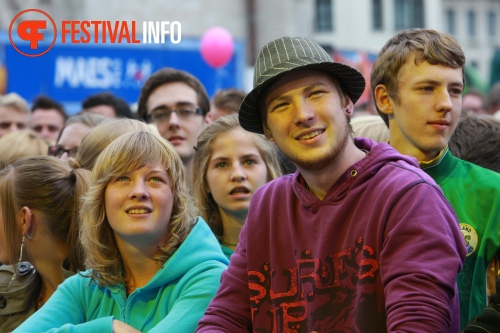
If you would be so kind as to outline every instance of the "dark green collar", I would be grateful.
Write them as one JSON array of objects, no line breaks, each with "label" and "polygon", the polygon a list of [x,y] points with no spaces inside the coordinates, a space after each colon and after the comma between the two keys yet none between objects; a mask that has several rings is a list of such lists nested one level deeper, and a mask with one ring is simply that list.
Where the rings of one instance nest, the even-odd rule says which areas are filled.
[{"label": "dark green collar", "polygon": [[419,163],[421,168],[439,184],[443,182],[450,175],[457,164],[458,159],[453,156],[447,146],[440,154],[439,156],[431,161],[427,162]]}]

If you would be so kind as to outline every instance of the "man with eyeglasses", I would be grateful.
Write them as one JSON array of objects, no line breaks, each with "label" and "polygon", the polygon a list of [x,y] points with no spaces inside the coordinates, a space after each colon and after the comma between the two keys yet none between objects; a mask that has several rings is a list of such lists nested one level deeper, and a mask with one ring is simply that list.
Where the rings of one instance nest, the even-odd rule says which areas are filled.
[{"label": "man with eyeglasses", "polygon": [[205,88],[197,78],[187,72],[170,68],[164,68],[152,74],[142,88],[138,104],[138,112],[140,119],[156,125],[160,134],[172,144],[182,160],[189,175],[191,174],[191,167],[195,152],[193,148],[196,144],[198,136],[204,128],[206,115],[210,108],[210,102]]}]

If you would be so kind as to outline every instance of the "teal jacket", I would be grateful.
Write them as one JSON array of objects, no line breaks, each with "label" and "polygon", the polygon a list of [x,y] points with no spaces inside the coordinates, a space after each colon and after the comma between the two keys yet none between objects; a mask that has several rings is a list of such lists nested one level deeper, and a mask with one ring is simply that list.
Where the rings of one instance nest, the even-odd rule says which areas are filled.
[{"label": "teal jacket", "polygon": [[488,302],[486,278],[488,264],[495,260],[495,256],[500,256],[500,174],[454,157],[451,152],[446,150],[442,157],[427,165],[421,165],[424,171],[430,175],[442,189],[446,197],[454,209],[458,218],[461,230],[466,242],[467,254],[464,266],[457,279],[460,303],[460,325],[463,330],[468,322],[482,313]]},{"label": "teal jacket", "polygon": [[127,297],[125,287],[122,283],[111,287],[99,287],[89,279],[78,274],[63,282],[44,306],[13,332],[73,332],[98,333],[112,332],[112,320],[115,318],[128,324],[142,332],[176,332],[183,333],[194,332],[198,322],[218,288],[222,271],[227,268],[228,261],[223,253],[217,240],[205,222],[200,217],[197,224],[174,254],[144,287],[138,288]]}]

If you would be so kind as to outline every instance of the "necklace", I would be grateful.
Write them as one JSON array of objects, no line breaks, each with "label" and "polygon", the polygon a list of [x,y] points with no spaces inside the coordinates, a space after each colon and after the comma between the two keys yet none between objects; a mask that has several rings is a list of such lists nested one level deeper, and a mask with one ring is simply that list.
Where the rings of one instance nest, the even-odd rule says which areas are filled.
[{"label": "necklace", "polygon": [[37,301],[37,309],[40,309],[44,304],[44,292],[43,285],[40,289],[40,291]]}]

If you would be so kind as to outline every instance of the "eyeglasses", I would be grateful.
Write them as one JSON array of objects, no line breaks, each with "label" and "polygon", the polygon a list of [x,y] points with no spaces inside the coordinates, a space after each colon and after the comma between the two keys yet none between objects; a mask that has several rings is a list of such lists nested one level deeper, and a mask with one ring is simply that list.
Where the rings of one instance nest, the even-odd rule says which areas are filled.
[{"label": "eyeglasses", "polygon": [[147,115],[147,123],[161,123],[166,121],[170,119],[172,113],[175,112],[179,118],[185,120],[193,117],[196,115],[204,115],[201,109],[194,106],[184,106],[180,109],[176,109],[172,110],[166,108],[156,109],[152,111],[152,113]]},{"label": "eyeglasses", "polygon": [[49,146],[48,151],[48,155],[51,156],[60,157],[65,153],[67,153],[68,157],[75,157],[78,149],[78,147],[77,147],[70,149],[66,149],[60,145],[52,145],[54,146]]}]

